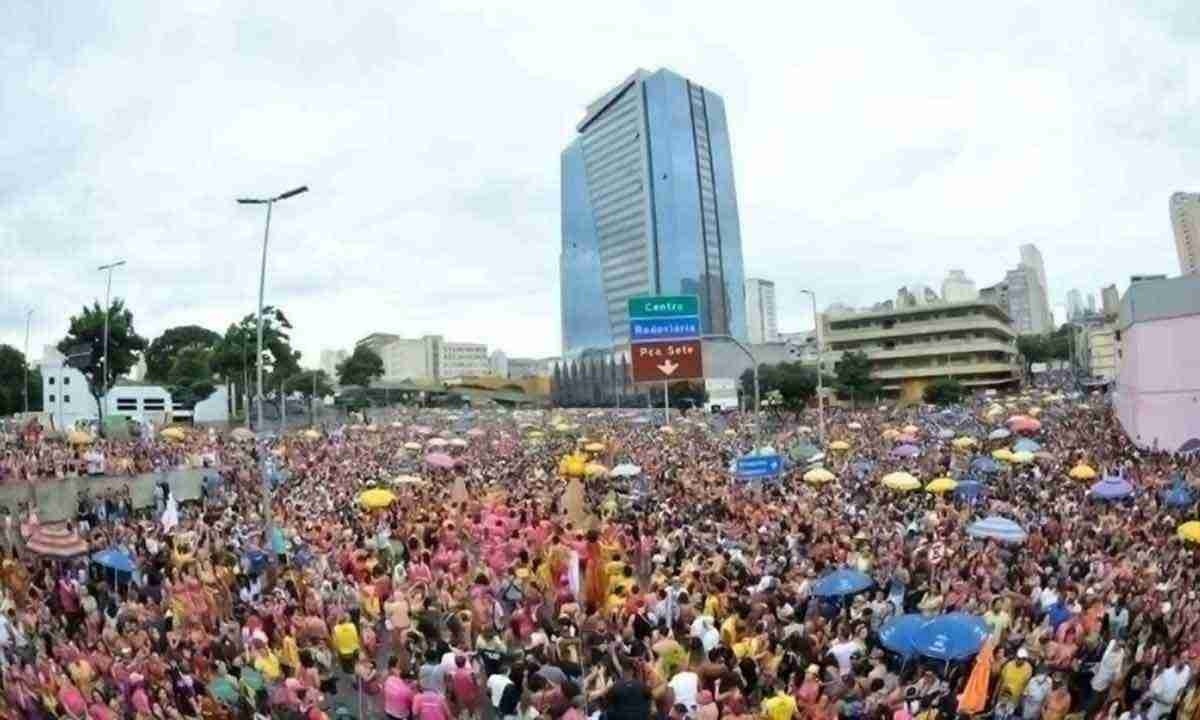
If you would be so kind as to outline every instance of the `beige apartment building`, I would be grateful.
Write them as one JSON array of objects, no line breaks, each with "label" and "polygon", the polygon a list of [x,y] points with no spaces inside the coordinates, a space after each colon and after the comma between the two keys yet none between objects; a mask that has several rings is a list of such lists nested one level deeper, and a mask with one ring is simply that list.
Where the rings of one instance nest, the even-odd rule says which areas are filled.
[{"label": "beige apartment building", "polygon": [[885,393],[906,400],[919,400],[926,386],[938,378],[951,377],[971,389],[997,388],[1017,384],[1020,368],[1017,356],[1016,335],[1008,315],[993,302],[976,300],[963,302],[933,304],[906,308],[832,314],[824,315],[825,363],[829,368],[846,352],[862,351],[871,359],[873,377],[880,383]]}]

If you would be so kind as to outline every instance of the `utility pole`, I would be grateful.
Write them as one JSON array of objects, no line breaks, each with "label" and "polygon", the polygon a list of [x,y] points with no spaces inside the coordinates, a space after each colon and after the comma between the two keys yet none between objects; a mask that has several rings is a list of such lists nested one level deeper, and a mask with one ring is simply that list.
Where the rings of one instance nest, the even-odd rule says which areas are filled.
[{"label": "utility pole", "polygon": [[[302,186],[270,198],[238,198],[237,203],[246,205],[265,204],[267,208],[260,272],[257,315],[257,326],[256,391],[258,432],[263,433],[263,316],[265,280],[265,270],[267,254],[271,213],[274,203],[308,191],[307,186]],[[270,543],[271,511],[271,490],[265,467],[266,447],[260,440],[258,444],[259,448],[259,460],[263,491],[264,543]]]},{"label": "utility pole", "polygon": [[817,390],[819,425],[819,438],[823,444],[825,440],[825,431],[823,385],[823,345],[820,319],[817,312],[817,302],[815,292],[808,290],[801,290],[801,294],[808,294],[811,300],[814,319],[814,333],[817,346]]},{"label": "utility pole", "polygon": [[26,414],[29,412],[29,348],[30,326],[33,309],[31,308],[27,311],[24,350],[24,379],[23,388],[24,410]]},{"label": "utility pole", "polygon": [[98,425],[101,435],[104,436],[104,420],[108,413],[108,400],[107,396],[110,368],[108,351],[109,337],[111,283],[112,279],[112,271],[116,268],[126,264],[126,260],[120,260],[109,264],[100,266],[98,270],[107,272],[104,315],[102,375],[102,402],[101,415]]}]

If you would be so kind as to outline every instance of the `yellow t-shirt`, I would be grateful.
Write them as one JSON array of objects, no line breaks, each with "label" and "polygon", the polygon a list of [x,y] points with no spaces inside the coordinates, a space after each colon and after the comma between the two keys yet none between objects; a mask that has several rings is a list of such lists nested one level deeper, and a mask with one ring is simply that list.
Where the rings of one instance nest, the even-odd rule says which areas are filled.
[{"label": "yellow t-shirt", "polygon": [[1010,661],[1003,666],[1000,673],[1000,683],[1002,691],[1014,700],[1019,701],[1025,688],[1033,674],[1033,666],[1027,662],[1020,666],[1016,661]]},{"label": "yellow t-shirt", "polygon": [[269,650],[255,657],[254,664],[254,668],[269,682],[275,682],[281,677],[282,673],[279,660],[275,653]]},{"label": "yellow t-shirt", "polygon": [[359,647],[359,638],[356,626],[352,623],[347,622],[335,626],[332,632],[332,643],[336,652],[341,656],[348,656],[358,651]]},{"label": "yellow t-shirt", "polygon": [[792,696],[781,693],[762,701],[762,715],[768,720],[792,720],[797,710],[797,704],[795,700]]},{"label": "yellow t-shirt", "polygon": [[703,614],[718,619],[723,615],[723,604],[719,595],[713,594],[707,596],[704,607]]},{"label": "yellow t-shirt", "polygon": [[737,626],[737,615],[732,615],[723,621],[720,627],[720,635],[722,642],[731,647],[738,643],[740,636]]},{"label": "yellow t-shirt", "polygon": [[289,635],[285,635],[281,643],[280,653],[281,657],[281,662],[294,670],[299,670],[301,666],[297,642],[293,636]]}]

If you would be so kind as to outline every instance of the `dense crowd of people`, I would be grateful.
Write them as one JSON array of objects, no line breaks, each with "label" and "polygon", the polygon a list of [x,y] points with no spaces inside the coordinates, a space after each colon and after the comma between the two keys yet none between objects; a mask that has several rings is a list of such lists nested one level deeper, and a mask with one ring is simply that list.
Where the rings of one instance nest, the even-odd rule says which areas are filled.
[{"label": "dense crowd of people", "polygon": [[[19,483],[54,476],[96,450],[153,471],[193,461],[221,470],[220,490],[180,505],[165,488],[146,509],[90,503],[63,530],[82,535],[90,553],[68,558],[39,556],[19,534],[8,534],[0,567],[0,718],[391,718],[395,720],[582,718],[683,720],[984,717],[1059,720],[1069,717],[1200,720],[1200,550],[1176,536],[1176,526],[1196,517],[1197,505],[1165,504],[1162,491],[1196,482],[1200,460],[1134,447],[1101,400],[1039,395],[1005,399],[1004,412],[1038,414],[1035,459],[981,470],[975,462],[1017,438],[986,439],[1005,420],[984,400],[946,412],[926,407],[831,410],[823,439],[810,428],[814,415],[687,414],[665,429],[639,411],[532,412],[400,410],[375,424],[296,434],[256,443],[200,432],[75,448],[42,438],[4,450],[0,480]],[[937,617],[953,611],[983,618],[990,636],[977,653],[952,663],[893,651],[879,633],[902,614]],[[794,447],[813,445],[778,479],[744,483],[730,469],[737,457],[765,444],[786,455]],[[880,478],[901,469],[924,481],[944,476],[977,481],[983,489],[969,494],[892,490]],[[1127,499],[1103,502],[1067,473],[1082,463],[1134,485]],[[1004,515],[1025,530],[1021,543],[976,537],[967,526],[987,515]],[[839,569],[866,574],[870,587],[834,597],[816,591],[822,578]],[[586,454],[584,476],[564,478],[562,458]],[[805,483],[803,474],[819,463],[835,475],[831,483]],[[260,467],[282,468],[266,503]],[[952,438],[970,435],[979,446],[956,449]],[[897,434],[918,452],[896,454]]]}]

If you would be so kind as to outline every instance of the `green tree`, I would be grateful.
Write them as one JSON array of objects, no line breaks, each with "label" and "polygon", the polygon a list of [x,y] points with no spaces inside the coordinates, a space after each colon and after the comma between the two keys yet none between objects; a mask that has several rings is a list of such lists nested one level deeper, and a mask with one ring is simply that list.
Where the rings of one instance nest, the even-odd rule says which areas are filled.
[{"label": "green tree", "polygon": [[1017,338],[1017,347],[1025,362],[1025,368],[1028,373],[1033,364],[1049,362],[1057,360],[1068,360],[1070,356],[1071,326],[1063,325],[1053,333],[1034,335],[1023,335]]},{"label": "green tree", "polygon": [[191,406],[208,398],[215,392],[214,377],[211,367],[212,350],[201,347],[187,347],[178,352],[166,378],[168,390],[171,394],[173,402],[185,406]]},{"label": "green tree", "polygon": [[[257,317],[254,312],[245,316],[240,322],[230,325],[221,339],[216,345],[211,364],[214,373],[228,383],[240,388],[237,394],[243,394],[255,384],[256,376]],[[282,312],[272,306],[265,306],[263,312],[263,339],[264,395],[268,395],[269,388],[278,388],[280,381],[300,374],[299,360],[302,355],[291,347],[289,331],[291,327]]]},{"label": "green tree", "polygon": [[959,382],[951,378],[940,378],[927,385],[923,393],[924,399],[927,403],[939,405],[948,405],[960,402],[965,393],[965,387]]},{"label": "green tree", "polygon": [[836,385],[839,393],[849,398],[853,405],[859,401],[871,399],[879,393],[879,387],[871,375],[871,364],[867,355],[862,352],[846,352],[835,365]]},{"label": "green tree", "polygon": [[144,356],[146,367],[146,379],[158,382],[166,382],[178,356],[185,350],[196,349],[214,351],[222,339],[220,335],[206,328],[195,325],[186,325],[169,328],[151,342]]},{"label": "green tree", "polygon": [[383,376],[384,372],[383,361],[375,351],[364,345],[355,348],[353,353],[337,366],[338,380],[339,385],[368,387],[371,381]]},{"label": "green tree", "polygon": [[0,344],[0,417],[24,411],[25,407],[25,388],[29,389],[28,406],[31,411],[40,410],[42,406],[41,399],[41,377],[38,369],[28,367],[25,356],[17,349],[5,344]]},{"label": "green tree", "polygon": [[[70,317],[68,334],[58,343],[57,348],[65,353],[75,347],[88,347],[91,353],[80,360],[78,368],[88,381],[89,390],[96,402],[98,415],[103,411],[101,400],[105,387],[111,387],[119,377],[128,373],[137,360],[137,354],[147,348],[147,341],[134,330],[133,314],[126,308],[122,299],[118,298],[113,300],[108,310],[108,367],[104,366],[105,310],[96,302],[90,307],[85,306],[79,315]],[[103,432],[104,423],[100,423]]]},{"label": "green tree", "polygon": [[[779,407],[794,409],[802,407],[816,395],[817,381],[817,373],[815,368],[805,366],[798,362],[786,362],[772,365],[764,364],[759,366],[760,400],[766,404],[770,395],[772,407]],[[747,398],[752,404],[754,396],[753,372],[747,369],[740,378],[743,398]]]}]

